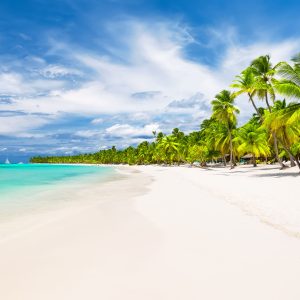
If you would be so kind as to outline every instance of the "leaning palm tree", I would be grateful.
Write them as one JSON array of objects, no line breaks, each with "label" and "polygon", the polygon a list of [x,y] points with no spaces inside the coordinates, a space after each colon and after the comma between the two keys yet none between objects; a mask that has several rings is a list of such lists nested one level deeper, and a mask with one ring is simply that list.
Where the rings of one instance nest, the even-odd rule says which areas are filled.
[{"label": "leaning palm tree", "polygon": [[272,84],[273,82],[274,76],[276,72],[276,67],[278,66],[273,67],[269,55],[264,55],[266,56],[261,56],[252,61],[250,67],[255,77],[256,82],[257,94],[258,97],[265,100],[268,110],[271,111],[271,106],[269,100],[269,96],[274,103],[275,99],[275,92]]},{"label": "leaning palm tree", "polygon": [[242,94],[247,94],[249,98],[249,100],[254,108],[256,113],[259,117],[261,119],[263,118],[259,109],[256,105],[254,99],[255,94],[259,91],[260,85],[258,84],[252,68],[248,67],[241,74],[241,75],[236,76],[236,79],[235,79],[233,84],[231,84],[231,87],[237,89],[235,93],[236,97]]},{"label": "leaning palm tree", "polygon": [[212,106],[212,110],[213,112],[212,117],[220,122],[226,126],[229,138],[230,156],[230,164],[232,169],[234,167],[233,144],[233,138],[232,134],[235,127],[237,123],[237,116],[236,116],[239,112],[238,108],[234,106],[234,102],[236,95],[227,90],[224,90],[215,96],[215,99],[211,102]]},{"label": "leaning palm tree", "polygon": [[246,153],[251,153],[253,161],[253,166],[256,167],[256,158],[263,156],[267,158],[271,153],[270,149],[268,144],[266,131],[261,128],[255,124],[250,122],[245,125],[238,130],[238,135],[235,139],[240,143],[238,150],[242,155]]},{"label": "leaning palm tree", "polygon": [[298,159],[294,156],[291,149],[294,143],[298,142],[300,139],[300,123],[299,119],[294,120],[293,116],[294,116],[295,105],[297,108],[299,104],[290,103],[287,107],[285,101],[276,101],[273,112],[267,112],[264,119],[263,127],[275,133],[281,145],[286,152],[291,158],[291,163],[295,161],[300,170],[300,163]]},{"label": "leaning palm tree", "polygon": [[[278,66],[278,64],[273,67],[269,55],[264,55],[266,56],[261,56],[252,61],[251,66],[250,66],[253,72],[256,79],[257,89],[257,95],[260,99],[264,99],[268,110],[270,113],[272,110],[272,106],[270,105],[269,98],[271,98],[272,102],[275,103],[275,92],[274,85],[278,82],[274,79]],[[276,160],[277,160],[281,167],[282,170],[285,166],[279,156],[278,144],[277,137],[275,132],[271,132],[273,143]]]},{"label": "leaning palm tree", "polygon": [[[300,99],[300,52],[295,57],[291,58],[295,65],[292,66],[286,62],[279,62],[277,69],[277,73],[282,77],[278,80],[277,80],[274,86],[279,93],[287,97],[292,98]],[[298,128],[300,120],[300,103],[299,102],[295,103],[291,103],[286,107],[284,107],[284,111],[281,111],[281,115],[280,120],[289,128]]]}]

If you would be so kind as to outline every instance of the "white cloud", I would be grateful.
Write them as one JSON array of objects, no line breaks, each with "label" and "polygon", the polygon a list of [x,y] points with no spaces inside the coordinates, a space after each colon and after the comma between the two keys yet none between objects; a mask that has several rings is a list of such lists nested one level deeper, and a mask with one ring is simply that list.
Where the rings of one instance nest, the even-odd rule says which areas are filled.
[{"label": "white cloud", "polygon": [[116,124],[110,127],[105,130],[105,133],[111,136],[118,137],[132,137],[147,136],[151,136],[153,131],[160,131],[159,124],[155,123],[151,123],[146,125],[142,127],[137,127],[127,124]]},{"label": "white cloud", "polygon": [[23,79],[21,75],[16,73],[3,73],[1,74],[0,75],[0,93],[3,94],[11,94],[13,95],[18,94],[22,92],[25,93],[31,91],[31,88],[23,83]]},{"label": "white cloud", "polygon": [[0,152],[3,152],[7,150],[9,148],[3,147],[5,148],[0,148]]},{"label": "white cloud", "polygon": [[95,125],[103,123],[105,121],[101,118],[95,118],[97,119],[93,119],[91,122],[91,124]]},{"label": "white cloud", "polygon": [[[24,75],[14,72],[5,72],[0,74],[0,94],[8,95],[13,96],[21,96],[22,98],[18,100],[20,107],[23,101],[31,101],[31,97],[35,98],[38,94],[47,92],[53,89],[62,89],[65,84],[63,81],[56,80],[38,79],[40,78],[34,79],[27,79]],[[31,112],[35,112],[34,108]]]},{"label": "white cloud", "polygon": [[1,116],[0,119],[0,134],[4,135],[13,136],[22,136],[23,133],[25,136],[29,136],[27,132],[31,130],[46,124],[50,121],[48,119],[36,116],[32,116],[28,115],[28,116],[23,115],[21,116]]},{"label": "white cloud", "polygon": [[276,63],[284,60],[288,60],[299,51],[300,41],[299,39],[291,39],[275,43],[265,43],[259,42],[248,46],[238,45],[240,44],[231,45],[226,52],[222,60],[221,67],[219,67],[223,70],[231,70],[229,75],[234,75],[240,73],[243,69],[247,67],[252,60],[261,55],[270,54],[272,61]]},{"label": "white cloud", "polygon": [[[220,39],[223,44],[219,52],[219,65],[210,66],[201,62],[189,60],[184,53],[186,46],[195,41],[186,28],[181,29],[168,23],[163,23],[153,26],[140,22],[130,22],[119,25],[126,31],[126,38],[120,38],[118,46],[107,46],[109,55],[94,54],[89,51],[80,50],[73,45],[67,45],[58,41],[53,50],[56,55],[66,56],[77,67],[71,68],[56,64],[49,65],[42,59],[37,58],[40,68],[41,78],[28,78],[23,74],[13,72],[0,74],[0,93],[15,96],[12,103],[0,103],[0,110],[16,110],[28,113],[49,113],[59,116],[61,112],[94,117],[103,114],[110,116],[125,114],[132,116],[132,120],[140,124],[150,124],[145,126],[134,126],[127,120],[114,125],[103,132],[111,136],[137,136],[148,135],[159,127],[154,117],[165,115],[165,122],[158,122],[163,126],[173,127],[184,124],[185,128],[193,128],[200,123],[201,119],[210,114],[209,105],[215,94],[229,86],[235,76],[250,63],[252,59],[260,55],[271,54],[273,61],[287,60],[300,49],[300,40],[292,39],[274,43],[258,42],[246,46],[238,43],[235,38],[236,32],[233,27],[225,37],[217,31],[214,32],[214,40]],[[21,134],[43,125],[52,120],[31,115],[29,116],[12,117],[1,123],[0,133],[9,135],[16,133]],[[245,98],[239,98],[237,102],[241,109],[242,120],[252,114],[252,109]],[[84,82],[71,84],[60,78],[71,74],[84,76]],[[92,138],[102,133],[92,130],[79,130],[74,134],[80,137]],[[101,117],[91,120],[91,125],[105,124]],[[170,113],[180,115],[174,119],[170,117]],[[179,114],[190,116],[188,120]],[[194,99],[200,92],[202,97]]]},{"label": "white cloud", "polygon": [[75,132],[74,135],[80,137],[88,138],[97,136],[98,134],[99,136],[99,131],[91,130],[82,130]]}]

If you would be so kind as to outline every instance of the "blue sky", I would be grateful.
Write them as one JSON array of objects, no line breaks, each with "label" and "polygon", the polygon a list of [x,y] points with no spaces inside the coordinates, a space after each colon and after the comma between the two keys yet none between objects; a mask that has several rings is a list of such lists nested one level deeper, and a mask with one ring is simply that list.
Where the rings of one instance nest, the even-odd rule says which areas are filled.
[{"label": "blue sky", "polygon": [[[8,157],[15,161],[25,160],[32,155],[69,154],[96,151],[113,145],[124,147],[151,138],[153,130],[168,132],[176,126],[188,132],[199,128],[200,121],[210,114],[209,103],[215,94],[229,85],[236,74],[258,55],[271,54],[273,61],[286,60],[300,51],[299,17],[300,5],[298,1],[222,1],[213,0],[209,1],[93,0],[23,0],[15,1],[1,0],[0,8],[0,161]],[[237,102],[242,112],[240,118],[241,123],[253,112],[245,99],[241,97]]]}]

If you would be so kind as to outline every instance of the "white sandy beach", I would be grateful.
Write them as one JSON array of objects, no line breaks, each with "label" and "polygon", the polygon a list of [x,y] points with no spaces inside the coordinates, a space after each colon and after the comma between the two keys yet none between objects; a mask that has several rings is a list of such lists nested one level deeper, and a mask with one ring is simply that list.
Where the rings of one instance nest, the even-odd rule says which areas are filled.
[{"label": "white sandy beach", "polygon": [[31,216],[30,221],[23,219],[0,223],[0,300],[75,300],[79,299],[130,300],[300,300],[300,198],[298,194],[300,176],[296,168],[279,171],[277,166],[261,166],[255,169],[249,166],[239,167],[231,171],[227,169],[202,169],[196,168],[142,166],[138,167],[117,167],[126,175],[123,179],[97,186],[93,185],[87,190],[71,195],[85,201],[77,201],[65,208]]}]

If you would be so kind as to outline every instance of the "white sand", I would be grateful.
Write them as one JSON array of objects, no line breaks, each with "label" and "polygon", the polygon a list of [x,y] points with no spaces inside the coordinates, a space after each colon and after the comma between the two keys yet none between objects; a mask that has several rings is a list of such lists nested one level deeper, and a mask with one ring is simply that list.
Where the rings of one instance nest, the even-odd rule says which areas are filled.
[{"label": "white sand", "polygon": [[91,187],[85,197],[88,201],[40,215],[32,215],[30,223],[20,220],[0,225],[0,234],[5,229],[5,237],[0,236],[0,299],[11,300],[74,300],[78,299],[99,300],[236,300],[300,300],[300,198],[298,194],[300,177],[293,175],[298,172],[295,168],[281,172],[271,167],[260,167],[256,169],[241,166],[232,171],[222,169],[207,170],[187,168],[139,167],[123,168],[129,174],[127,179]]}]

